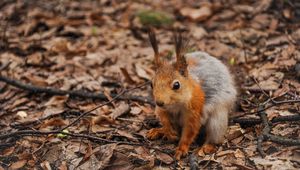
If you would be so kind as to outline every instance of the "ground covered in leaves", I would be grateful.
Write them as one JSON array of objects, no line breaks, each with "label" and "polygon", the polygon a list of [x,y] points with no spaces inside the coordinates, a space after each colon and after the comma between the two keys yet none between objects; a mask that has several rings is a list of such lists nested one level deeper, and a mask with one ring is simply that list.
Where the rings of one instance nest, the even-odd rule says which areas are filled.
[{"label": "ground covered in leaves", "polygon": [[[35,167],[46,169],[144,169],[160,168],[173,169],[221,168],[226,169],[300,169],[300,118],[299,96],[300,90],[300,3],[296,0],[265,0],[257,1],[247,0],[239,4],[237,0],[207,1],[196,2],[190,1],[137,1],[110,0],[89,1],[60,0],[55,1],[13,0],[1,0],[0,5],[0,134],[0,169],[31,169]],[[156,27],[160,50],[169,58],[173,53],[172,27],[189,34],[191,47],[189,51],[202,50],[218,58],[228,65],[236,78],[236,84],[240,92],[238,98],[236,111],[231,114],[227,139],[213,155],[206,155],[196,152],[197,144],[193,145],[188,156],[180,161],[174,161],[173,156],[177,143],[169,143],[162,140],[150,141],[144,137],[148,129],[160,126],[153,114],[153,103],[151,99],[151,89],[148,82],[153,75],[153,52],[147,40],[147,26]]]}]

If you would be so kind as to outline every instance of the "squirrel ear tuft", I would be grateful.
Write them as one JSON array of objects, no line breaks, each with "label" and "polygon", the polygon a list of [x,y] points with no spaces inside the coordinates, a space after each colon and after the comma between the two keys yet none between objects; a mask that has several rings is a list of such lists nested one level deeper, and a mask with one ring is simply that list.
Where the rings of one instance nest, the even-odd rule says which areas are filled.
[{"label": "squirrel ear tuft", "polygon": [[175,48],[176,54],[176,65],[175,63],[176,68],[182,76],[187,76],[188,73],[187,68],[187,64],[186,60],[184,56],[184,54],[186,51],[188,47],[189,40],[185,37],[182,36],[182,34],[176,31],[175,30],[174,35]]},{"label": "squirrel ear tuft", "polygon": [[157,41],[155,33],[153,28],[150,27],[148,33],[149,40],[154,51],[154,54],[156,67],[158,67],[161,63],[159,56],[158,42]]}]

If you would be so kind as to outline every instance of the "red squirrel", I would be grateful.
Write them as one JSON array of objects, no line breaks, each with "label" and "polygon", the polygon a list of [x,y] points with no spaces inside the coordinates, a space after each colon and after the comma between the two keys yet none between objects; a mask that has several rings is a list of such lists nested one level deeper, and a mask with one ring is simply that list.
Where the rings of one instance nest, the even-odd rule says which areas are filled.
[{"label": "red squirrel", "polygon": [[227,67],[219,60],[206,53],[198,51],[190,53],[186,53],[188,42],[181,34],[174,34],[176,57],[176,61],[172,63],[167,62],[160,54],[156,37],[154,31],[150,28],[149,35],[149,39],[154,52],[154,58],[156,70],[152,83],[154,100],[156,104],[155,113],[159,118],[162,125],[162,128],[153,128],[147,132],[147,138],[152,139],[163,138],[170,141],[177,141],[179,138],[179,143],[175,153],[175,158],[179,159],[187,154],[191,144],[195,139],[199,132],[201,127],[205,125],[206,133],[205,142],[201,149],[206,153],[213,153],[216,149],[216,144],[221,144],[224,140],[228,124],[228,113],[233,109],[236,99],[237,92],[234,83],[233,79]]}]

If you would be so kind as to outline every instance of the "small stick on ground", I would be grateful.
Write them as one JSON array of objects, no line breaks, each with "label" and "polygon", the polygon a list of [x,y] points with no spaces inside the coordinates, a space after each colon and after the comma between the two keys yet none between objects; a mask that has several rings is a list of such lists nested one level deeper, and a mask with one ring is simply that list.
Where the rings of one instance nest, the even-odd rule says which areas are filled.
[{"label": "small stick on ground", "polygon": [[[80,91],[81,90],[72,91],[62,90],[53,88],[45,87],[41,87],[23,83],[17,80],[11,79],[7,77],[0,75],[0,81],[4,82],[8,84],[27,91],[34,93],[43,93],[51,95],[68,95],[71,97],[89,98],[92,99],[98,99],[107,101],[107,97],[102,93],[95,93]],[[117,97],[118,100],[129,100],[146,103],[153,105],[154,105],[153,101],[149,98],[140,96],[129,96],[114,94],[112,94],[111,97]],[[148,84],[148,82],[147,81],[144,85]]]},{"label": "small stick on ground", "polygon": [[[262,142],[268,140],[279,144],[293,146],[300,146],[300,139],[290,139],[280,136],[274,135],[270,133],[271,129],[270,124],[268,120],[266,112],[262,111],[258,113],[260,117],[263,125],[263,129],[261,135],[259,136],[258,137],[257,147],[258,151],[262,157],[265,157],[266,155],[262,148]],[[261,107],[260,105],[259,110],[263,110],[262,105]]]},{"label": "small stick on ground", "polygon": [[[262,120],[257,118],[258,119],[254,118],[239,118],[237,119],[233,119],[230,121],[234,123],[238,123],[242,126],[248,127],[256,125],[262,123]],[[271,120],[271,123],[285,122],[288,121],[300,121],[300,115],[290,115],[288,116],[282,116],[276,117]]]}]

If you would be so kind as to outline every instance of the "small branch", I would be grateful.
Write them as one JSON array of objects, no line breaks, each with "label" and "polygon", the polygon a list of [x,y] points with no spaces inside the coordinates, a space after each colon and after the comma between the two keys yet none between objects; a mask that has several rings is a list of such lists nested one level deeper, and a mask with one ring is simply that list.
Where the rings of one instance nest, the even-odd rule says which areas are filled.
[{"label": "small branch", "polygon": [[[238,119],[232,119],[231,121],[234,123],[238,123],[243,126],[246,127],[248,127],[256,125],[261,123],[262,122],[261,119],[251,118],[240,118]],[[276,117],[271,120],[271,123],[275,123],[289,121],[300,121],[300,115],[290,115],[288,116],[282,116]]]},{"label": "small branch", "polygon": [[[257,109],[256,111],[252,112],[245,113],[248,114],[252,114],[261,112],[271,108],[275,106],[283,104],[287,104],[300,103],[300,99],[290,100],[277,101],[273,99],[274,100],[267,99],[273,103],[269,105],[264,107],[265,108]],[[264,105],[268,103],[264,102],[265,103]]]},{"label": "small branch", "polygon": [[[14,80],[4,76],[0,75],[0,81],[2,81],[8,84],[27,91],[34,93],[43,93],[51,95],[68,95],[71,97],[89,98],[92,99],[98,99],[107,101],[107,97],[102,93],[95,93],[80,91],[81,90],[73,91],[69,91],[63,90],[47,87],[41,87],[23,83],[17,80]],[[116,94],[112,94],[111,96],[116,98],[116,95],[119,100],[129,100],[146,103],[153,105],[154,105],[153,101],[150,99],[146,97],[138,96],[124,96]],[[144,84],[144,85],[148,83],[148,82]]]},{"label": "small branch", "polygon": [[248,63],[248,59],[247,54],[245,47],[245,44],[241,30],[240,28],[239,31],[241,37],[242,47],[244,54],[245,63],[247,64]]},{"label": "small branch", "polygon": [[118,141],[112,140],[107,139],[98,137],[93,135],[76,133],[66,132],[62,132],[59,130],[44,132],[40,131],[26,130],[22,130],[24,131],[18,131],[10,133],[0,135],[0,140],[3,140],[9,138],[18,138],[26,136],[44,136],[57,134],[61,134],[65,135],[69,137],[76,138],[85,139],[89,140],[93,142],[98,142],[106,144],[111,143],[115,143],[119,145],[123,144],[125,145],[144,146],[147,148],[156,150],[169,155],[171,154],[167,151],[169,149],[159,148],[155,146],[152,146],[147,143],[143,143],[131,142]]},{"label": "small branch", "polygon": [[[269,140],[275,143],[292,146],[300,146],[300,139],[289,139],[281,136],[277,136],[270,133],[271,129],[270,124],[268,120],[266,112],[262,111],[258,113],[261,119],[261,121],[263,125],[263,129],[261,135],[259,136],[258,137],[257,147],[258,151],[262,157],[265,157],[266,155],[262,148],[262,142],[268,140]],[[260,105],[259,110],[263,110],[262,105],[261,107]]]},{"label": "small branch", "polygon": [[198,159],[196,154],[194,153],[193,153],[189,156],[190,170],[196,170],[200,169],[198,163]]},{"label": "small branch", "polygon": [[139,143],[129,142],[115,141],[102,138],[97,137],[95,136],[83,134],[76,133],[62,132],[58,130],[54,131],[49,131],[45,132],[41,131],[25,130],[22,131],[18,131],[10,133],[4,134],[5,135],[0,135],[0,140],[6,139],[7,138],[25,136],[44,136],[56,134],[61,134],[69,136],[76,138],[84,138],[89,140],[98,141],[105,143],[115,143],[120,144],[137,145],[143,145]]}]

